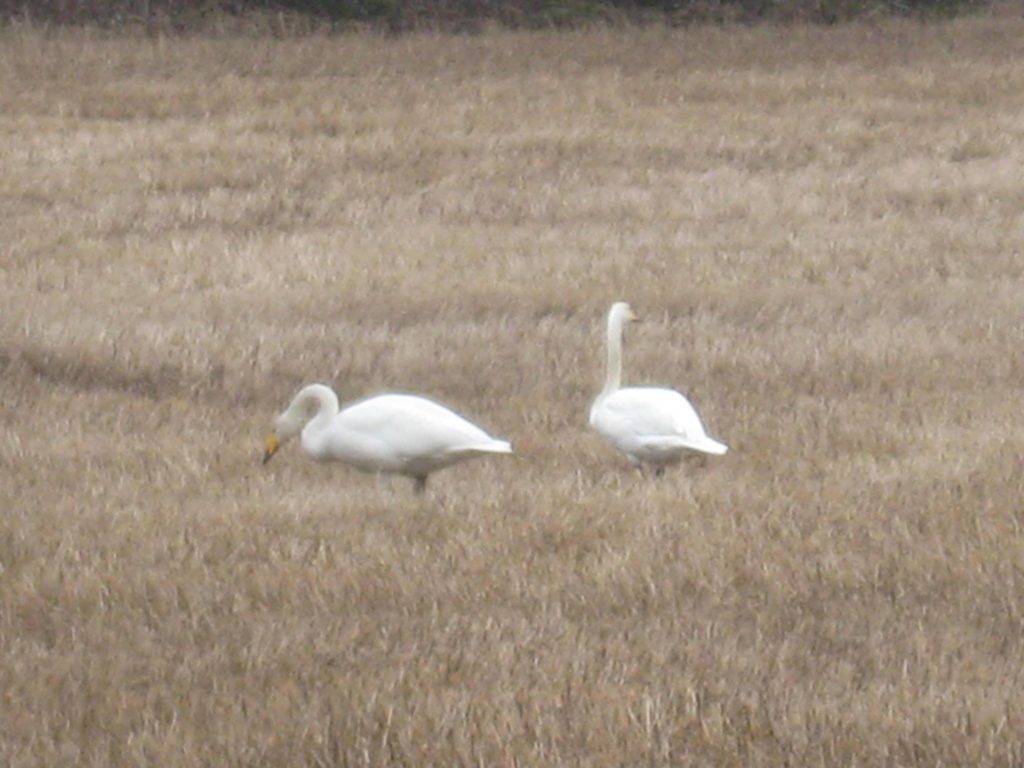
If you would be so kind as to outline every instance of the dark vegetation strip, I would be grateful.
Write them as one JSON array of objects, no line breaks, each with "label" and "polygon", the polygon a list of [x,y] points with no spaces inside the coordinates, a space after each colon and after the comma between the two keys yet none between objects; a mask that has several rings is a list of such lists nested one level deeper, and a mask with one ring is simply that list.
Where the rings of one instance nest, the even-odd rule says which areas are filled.
[{"label": "dark vegetation strip", "polygon": [[0,21],[20,20],[49,25],[91,25],[111,28],[138,26],[160,31],[200,31],[235,26],[279,26],[279,31],[362,27],[395,32],[424,29],[474,32],[492,24],[513,28],[573,27],[596,23],[611,24],[656,23],[679,25],[700,22],[804,21],[830,23],[877,15],[933,16],[946,17],[988,6],[991,0],[0,0]]}]

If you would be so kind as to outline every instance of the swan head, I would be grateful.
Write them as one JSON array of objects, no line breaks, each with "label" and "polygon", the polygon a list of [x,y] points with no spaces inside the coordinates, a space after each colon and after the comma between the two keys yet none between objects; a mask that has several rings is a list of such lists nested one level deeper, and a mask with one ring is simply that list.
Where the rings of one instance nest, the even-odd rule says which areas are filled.
[{"label": "swan head", "polygon": [[609,313],[609,324],[624,325],[629,322],[635,322],[639,320],[637,316],[632,310],[628,303],[620,301],[613,304]]},{"label": "swan head", "polygon": [[266,436],[263,463],[267,463],[283,445],[301,433],[307,423],[325,409],[332,413],[338,412],[337,399],[329,389],[320,385],[311,385],[304,388],[294,398],[286,410],[276,417],[272,431]]},{"label": "swan head", "polygon": [[281,446],[296,436],[300,433],[307,419],[302,419],[290,408],[275,419],[273,430],[266,436],[263,464],[267,463],[277,452]]}]

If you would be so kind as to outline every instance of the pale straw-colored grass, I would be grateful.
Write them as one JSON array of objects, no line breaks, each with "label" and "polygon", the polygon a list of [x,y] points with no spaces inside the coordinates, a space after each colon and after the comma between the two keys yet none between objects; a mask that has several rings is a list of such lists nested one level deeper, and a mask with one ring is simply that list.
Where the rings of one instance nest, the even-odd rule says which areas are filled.
[{"label": "pale straw-colored grass", "polygon": [[[1024,22],[1010,15],[934,25],[898,22],[831,28],[636,30],[436,36],[134,38],[12,28],[0,33],[0,494],[0,762],[7,766],[553,765],[1017,765],[1024,757],[1024,536],[1021,532],[1024,443]],[[516,445],[517,454],[446,469],[421,501],[406,482],[310,463],[293,447],[260,467],[261,436],[302,382],[331,383],[345,399],[388,388],[436,396]],[[626,299],[647,319],[627,339],[626,380],[683,388],[731,453],[644,480],[585,429],[587,406],[601,384],[603,314],[613,299]]]}]

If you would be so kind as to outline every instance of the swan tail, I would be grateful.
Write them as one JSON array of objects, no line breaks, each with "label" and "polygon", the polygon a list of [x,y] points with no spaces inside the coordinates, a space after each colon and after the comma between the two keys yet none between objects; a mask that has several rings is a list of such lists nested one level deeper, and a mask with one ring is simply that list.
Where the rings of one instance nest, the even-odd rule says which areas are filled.
[{"label": "swan tail", "polygon": [[513,453],[511,442],[499,440],[494,440],[493,442],[483,446],[476,446],[474,450],[490,453],[509,454]]},{"label": "swan tail", "polygon": [[476,443],[452,449],[449,453],[458,454],[464,454],[469,455],[482,453],[509,454],[513,453],[511,442],[499,440],[493,440],[487,443]]},{"label": "swan tail", "polygon": [[710,437],[705,437],[704,439],[694,444],[693,448],[701,452],[714,455],[724,455],[728,450],[728,446],[721,442]]},{"label": "swan tail", "polygon": [[698,438],[684,438],[678,437],[658,438],[647,441],[649,447],[661,450],[673,451],[684,449],[714,455],[724,455],[728,450],[728,446],[706,435]]}]

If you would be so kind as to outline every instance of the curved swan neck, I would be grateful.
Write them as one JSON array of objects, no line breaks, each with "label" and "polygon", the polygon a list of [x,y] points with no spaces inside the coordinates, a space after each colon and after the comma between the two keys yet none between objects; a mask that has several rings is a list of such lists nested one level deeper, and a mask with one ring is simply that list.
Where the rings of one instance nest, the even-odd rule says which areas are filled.
[{"label": "curved swan neck", "polygon": [[[308,409],[310,401],[316,403],[316,410],[308,421],[314,421],[331,418],[339,412],[339,401],[335,393],[327,386],[320,384],[312,384],[303,388],[294,398],[291,409]],[[304,411],[309,414],[309,409]]]},{"label": "curved swan neck", "polygon": [[607,396],[618,390],[621,384],[622,356],[622,340],[624,317],[613,309],[608,318],[607,331],[607,353],[606,376],[605,384],[601,396]]}]

